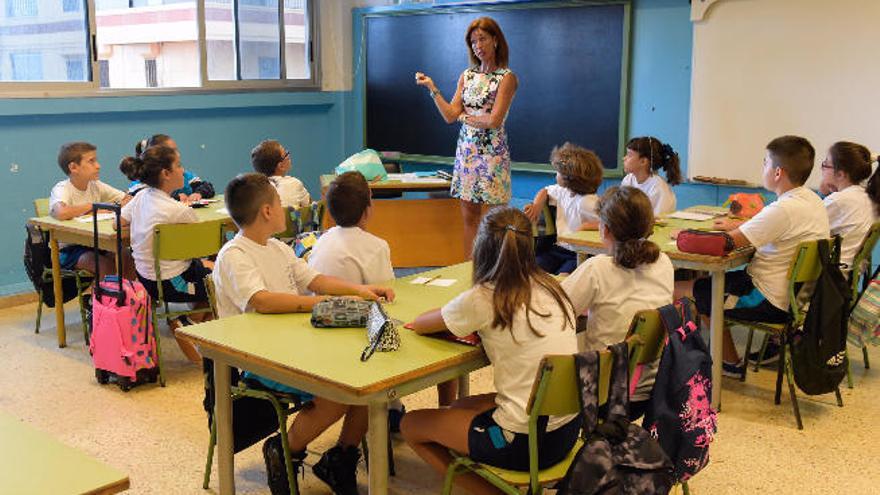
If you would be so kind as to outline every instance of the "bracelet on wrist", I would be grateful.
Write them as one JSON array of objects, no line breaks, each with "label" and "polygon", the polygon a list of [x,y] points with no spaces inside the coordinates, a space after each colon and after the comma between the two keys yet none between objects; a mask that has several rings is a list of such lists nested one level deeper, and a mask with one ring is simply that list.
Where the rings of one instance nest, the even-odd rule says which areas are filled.
[{"label": "bracelet on wrist", "polygon": [[439,90],[435,89],[429,91],[429,94],[431,98],[435,98],[436,97],[441,94],[440,93]]}]

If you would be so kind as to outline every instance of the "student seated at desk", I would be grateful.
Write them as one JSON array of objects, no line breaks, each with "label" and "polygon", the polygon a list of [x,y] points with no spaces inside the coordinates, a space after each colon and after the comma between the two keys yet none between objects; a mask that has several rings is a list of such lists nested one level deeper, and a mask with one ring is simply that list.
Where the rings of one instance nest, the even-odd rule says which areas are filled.
[{"label": "student seated at desk", "polygon": [[[631,187],[612,187],[605,192],[598,203],[599,231],[603,243],[610,253],[595,256],[583,262],[561,285],[572,302],[577,315],[589,311],[586,330],[580,335],[579,350],[601,350],[625,339],[634,315],[639,311],[658,308],[673,302],[674,269],[671,261],[654,242],[647,239],[652,234],[654,218],[648,197],[641,190]],[[630,402],[630,417],[634,420],[643,415],[654,383],[656,367],[647,365]]]},{"label": "student seated at desk", "polygon": [[[404,438],[413,450],[442,475],[452,459],[448,449],[467,455],[475,461],[509,469],[528,470],[528,417],[526,407],[542,356],[550,354],[572,354],[578,352],[574,329],[575,315],[571,302],[557,280],[539,268],[535,261],[530,219],[518,209],[498,207],[489,211],[480,223],[473,249],[473,286],[440,309],[422,314],[407,326],[421,335],[449,329],[454,335],[465,336],[478,331],[486,353],[494,368],[494,385],[497,392],[459,399],[448,408],[411,411],[404,416],[401,427]],[[538,449],[542,466],[550,466],[562,460],[576,441],[581,426],[576,415],[550,417]],[[454,479],[471,494],[498,493],[496,488],[476,475],[466,474]]]},{"label": "student seated at desk", "polygon": [[[744,320],[777,323],[783,323],[789,320],[788,270],[801,242],[830,238],[829,221],[822,200],[811,190],[804,186],[812,170],[815,157],[814,147],[805,138],[794,136],[782,136],[768,143],[763,165],[763,187],[777,195],[777,200],[763,208],[757,215],[746,221],[727,219],[715,220],[715,226],[729,232],[736,247],[755,246],[756,252],[746,269],[727,273],[724,285],[724,293],[739,297],[734,309],[725,310],[725,314]],[[700,314],[708,317],[711,306],[711,281],[707,278],[676,283],[677,296],[693,296]],[[729,330],[725,327],[723,335],[723,371],[725,376],[742,377],[746,363],[740,359]],[[778,357],[778,346],[769,344],[764,358]],[[756,353],[748,359],[758,359]]]},{"label": "student seated at desk", "polygon": [[[821,166],[821,178],[820,192],[828,195],[823,199],[829,219],[831,235],[840,235],[842,239],[840,262],[846,266],[846,271],[850,271],[853,260],[872,225],[877,219],[880,206],[880,177],[877,173],[871,174],[871,164],[874,160],[867,148],[859,144],[841,141],[833,144],[829,149],[826,157]],[[870,176],[866,186],[862,184]]]},{"label": "student seated at desk", "polygon": [[[596,214],[596,205],[598,201],[597,191],[602,182],[603,174],[602,162],[594,152],[567,142],[560,147],[556,147],[551,151],[550,162],[556,172],[556,183],[539,190],[532,202],[524,207],[524,211],[532,222],[536,222],[548,200],[551,206],[556,206],[556,217],[555,222],[557,235],[564,235],[581,230],[595,230],[598,225],[598,218]],[[577,266],[577,256],[572,246],[558,242],[545,250],[536,251],[537,263],[542,269],[553,274],[567,274],[573,272]]]},{"label": "student seated at desk", "polygon": [[[648,197],[652,205],[655,217],[676,211],[676,197],[671,187],[681,183],[681,173],[679,165],[679,157],[669,144],[665,144],[656,138],[648,136],[633,138],[626,144],[626,153],[623,159],[624,170],[627,174],[621,182],[621,186],[635,187],[643,191]],[[656,173],[661,169],[665,171],[666,179]]]},{"label": "student seated at desk", "polygon": [[[57,183],[51,190],[49,205],[51,216],[59,220],[69,220],[92,212],[92,203],[103,202],[120,202],[125,205],[128,200],[125,193],[104,183],[99,180],[100,165],[97,159],[96,146],[86,142],[70,142],[61,146],[58,156],[58,165],[68,178]],[[99,270],[103,274],[111,274],[116,272],[115,257],[110,253],[101,251],[97,261],[92,247],[77,245],[62,245],[59,255],[61,269],[95,271],[96,261],[100,264]]]},{"label": "student seated at desk", "polygon": [[[137,277],[154,300],[158,297],[158,284],[162,283],[163,295],[166,302],[191,303],[199,307],[207,307],[208,298],[203,278],[210,272],[199,259],[187,260],[161,260],[160,265],[162,280],[158,280],[154,265],[153,246],[154,229],[157,225],[166,224],[193,223],[198,221],[195,210],[172,198],[171,193],[182,186],[184,179],[184,171],[180,163],[178,152],[169,147],[158,145],[147,149],[140,157],[124,157],[121,166],[135,171],[136,177],[148,187],[135,196],[122,210],[123,225],[130,225],[130,241]],[[170,325],[181,350],[189,360],[195,363],[201,363],[201,356],[190,341],[177,336],[176,331],[179,325],[188,325],[203,319],[204,315],[195,315],[191,317],[181,316]]]},{"label": "student seated at desk", "polygon": [[[301,295],[309,291],[319,294],[354,295],[373,300],[383,297],[390,300],[395,296],[391,289],[372,285],[353,284],[331,276],[321,274],[296,257],[291,247],[271,236],[285,230],[287,212],[282,206],[277,192],[264,175],[251,173],[237,176],[228,184],[225,194],[225,202],[230,215],[240,230],[233,240],[225,244],[218,255],[212,276],[215,284],[218,316],[222,318],[247,312],[268,313],[308,312],[319,301],[327,297]],[[298,395],[305,401],[312,400],[312,405],[299,412],[288,431],[287,437],[294,460],[294,470],[300,470],[310,442],[341,418],[345,418],[337,445],[324,453],[320,460],[313,468],[313,472],[337,494],[357,494],[356,468],[360,455],[358,445],[365,435],[367,424],[366,407],[345,405],[321,398],[246,372],[243,376],[255,379],[269,388]],[[287,493],[288,484],[280,436],[276,435],[265,442],[263,449],[271,492],[275,495]]]},{"label": "student seated at desk", "polygon": [[290,171],[292,166],[292,159],[289,152],[276,140],[264,140],[251,150],[251,162],[255,171],[267,176],[280,195],[282,206],[286,208],[297,208],[309,205],[311,200],[308,192],[301,181],[293,176],[287,175]]},{"label": "student seated at desk", "polygon": [[[203,180],[189,169],[184,171],[183,185],[178,189],[170,193],[171,197],[185,203],[191,203],[203,199],[208,199],[214,197],[215,193],[213,185],[209,182]],[[170,136],[163,134],[156,134],[135,144],[135,156],[140,157],[151,147],[160,145],[168,147],[179,153],[178,145]],[[138,180],[134,171],[124,165],[127,163],[123,161],[120,165],[121,172],[131,180],[128,191],[129,196],[134,196],[141,190],[148,186]]]}]

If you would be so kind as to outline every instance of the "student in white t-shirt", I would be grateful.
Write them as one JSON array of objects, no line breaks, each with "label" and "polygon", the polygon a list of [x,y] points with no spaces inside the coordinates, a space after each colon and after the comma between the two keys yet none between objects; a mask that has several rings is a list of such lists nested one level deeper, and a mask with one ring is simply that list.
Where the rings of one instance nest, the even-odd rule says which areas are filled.
[{"label": "student in white t-shirt", "polygon": [[[641,190],[631,187],[611,187],[603,195],[598,203],[599,231],[603,243],[610,254],[597,255],[587,260],[561,283],[573,304],[576,314],[589,313],[586,330],[580,335],[584,341],[578,343],[581,350],[603,350],[608,346],[624,340],[637,311],[657,308],[673,302],[674,269],[670,260],[649,237],[653,229],[654,218],[648,197]],[[648,366],[630,402],[630,418],[635,419],[643,415],[653,385],[656,367]]]},{"label": "student in white t-shirt", "polygon": [[[556,216],[555,223],[558,236],[581,230],[597,229],[598,219],[596,214],[597,192],[603,177],[603,168],[601,160],[594,152],[567,142],[560,147],[556,147],[551,151],[550,161],[556,172],[556,184],[545,187],[538,191],[532,203],[525,206],[524,211],[532,222],[536,222],[548,200],[549,204],[556,207]],[[538,265],[547,272],[554,274],[569,274],[577,267],[577,256],[571,245],[558,242],[554,245],[539,249],[536,253]]]},{"label": "student in white t-shirt", "polygon": [[[97,159],[97,151],[95,146],[86,142],[70,142],[61,146],[58,156],[58,165],[69,178],[57,183],[51,190],[49,204],[51,216],[59,220],[69,220],[76,217],[91,213],[93,203],[102,202],[119,202],[124,205],[128,200],[125,193],[99,181],[100,164]],[[96,261],[93,248],[81,245],[62,245],[59,255],[61,269],[95,271]],[[114,254],[102,251],[98,259],[101,274],[115,273],[116,269]]]},{"label": "student in white t-shirt", "polygon": [[[153,146],[137,157],[124,157],[120,166],[134,171],[139,181],[149,186],[131,199],[122,210],[122,224],[130,227],[130,242],[138,279],[153,298],[158,298],[158,284],[162,283],[163,297],[166,302],[190,303],[198,307],[208,307],[208,297],[203,278],[210,272],[199,259],[187,260],[160,260],[161,278],[159,281],[154,264],[153,246],[154,230],[157,225],[166,224],[193,223],[199,221],[194,210],[187,205],[176,200],[171,196],[172,192],[182,187],[184,180],[184,170],[180,163],[178,151],[166,146]],[[179,346],[188,359],[195,363],[201,363],[201,356],[189,340],[176,336],[177,325],[201,321],[207,317],[203,314],[179,318],[170,325]]]},{"label": "student in white t-shirt", "polygon": [[[743,320],[781,323],[789,320],[788,270],[800,242],[830,238],[829,221],[822,200],[811,190],[804,186],[813,168],[815,151],[807,139],[796,136],[781,136],[767,144],[762,177],[764,187],[777,195],[777,200],[764,207],[757,215],[747,221],[728,219],[715,220],[716,227],[728,231],[736,247],[754,246],[757,251],[745,270],[728,272],[725,278],[724,293],[738,297],[736,308],[724,310],[726,315]],[[693,281],[678,282],[676,288],[677,296],[692,295],[701,314],[708,317],[711,307],[711,282],[707,277]],[[726,376],[742,377],[746,363],[740,359],[729,330],[725,328],[723,336],[723,369]],[[778,355],[777,349],[768,347],[768,356]],[[748,358],[758,359],[756,355]]]},{"label": "student in white t-shirt", "polygon": [[297,208],[309,205],[311,201],[309,194],[301,181],[294,177],[287,175],[291,171],[292,161],[289,151],[284,148],[277,140],[264,140],[251,150],[251,162],[255,171],[267,176],[280,195],[282,206],[286,208]]},{"label": "student in white t-shirt", "polygon": [[[626,153],[623,158],[624,171],[628,174],[621,180],[621,186],[628,186],[635,187],[643,191],[648,197],[652,205],[655,217],[676,211],[676,197],[671,187],[681,183],[681,174],[678,155],[669,144],[665,144],[656,138],[648,136],[633,138],[626,144]],[[666,179],[656,173],[662,169],[665,173]]]},{"label": "student in white t-shirt", "polygon": [[[225,202],[230,215],[240,230],[233,240],[225,244],[218,255],[212,276],[215,285],[218,316],[222,318],[247,312],[268,313],[307,312],[326,295],[302,295],[310,291],[319,294],[353,295],[372,300],[382,297],[392,301],[395,295],[391,289],[374,285],[353,284],[332,276],[320,274],[296,256],[291,248],[272,236],[285,230],[287,212],[282,206],[277,192],[264,175],[252,173],[239,175],[230,182],[225,191]],[[366,406],[351,406],[320,398],[262,377],[246,373],[245,377],[255,379],[271,389],[298,395],[304,401],[312,401],[312,405],[300,411],[289,428],[286,440],[290,446],[295,471],[301,469],[308,443],[345,416],[338,444],[325,452],[318,463],[313,466],[313,472],[336,493],[357,493],[356,468],[360,455],[358,446],[367,430]],[[263,448],[271,493],[287,493],[288,483],[280,435],[267,439]]]},{"label": "student in white t-shirt", "polygon": [[326,208],[336,224],[321,235],[312,249],[308,264],[320,273],[333,276],[357,284],[376,284],[390,282],[394,277],[391,261],[389,245],[386,241],[364,230],[371,214],[371,191],[363,175],[358,172],[347,172],[336,177],[326,190]]},{"label": "student in white t-shirt", "polygon": [[[494,368],[495,393],[467,397],[454,402],[449,408],[417,410],[406,414],[401,425],[403,436],[412,449],[442,475],[451,460],[450,449],[467,455],[475,461],[509,469],[527,470],[529,463],[527,402],[542,357],[549,354],[572,354],[577,352],[572,305],[558,281],[538,267],[535,261],[530,221],[522,211],[507,207],[499,207],[489,211],[480,223],[473,249],[473,286],[440,309],[422,314],[406,326],[420,334],[449,330],[455,335],[465,336],[478,331],[484,349]],[[550,416],[546,433],[538,447],[542,465],[552,465],[563,459],[577,439],[580,422],[573,416]],[[492,486],[484,480],[473,475],[456,476],[455,481],[471,493],[494,493]]]},{"label": "student in white t-shirt", "polygon": [[[856,143],[840,141],[833,144],[829,149],[826,157],[821,166],[822,180],[819,191],[828,195],[823,199],[829,219],[831,235],[839,235],[842,239],[840,262],[846,266],[846,272],[850,271],[853,260],[872,225],[877,220],[880,203],[880,177],[877,173],[871,174],[871,165],[874,159],[866,147]],[[866,186],[862,184],[869,178]]]}]

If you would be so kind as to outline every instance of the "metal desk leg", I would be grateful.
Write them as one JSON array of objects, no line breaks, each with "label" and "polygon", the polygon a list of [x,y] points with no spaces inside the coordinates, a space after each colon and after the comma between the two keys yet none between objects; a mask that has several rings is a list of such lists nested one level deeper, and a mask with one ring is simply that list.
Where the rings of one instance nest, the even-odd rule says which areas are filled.
[{"label": "metal desk leg", "polygon": [[458,377],[458,397],[463,398],[469,396],[469,374],[463,374]]},{"label": "metal desk leg", "polygon": [[230,367],[219,358],[214,358],[215,421],[217,425],[217,448],[220,495],[235,495],[234,472],[232,417],[232,403],[230,393]]},{"label": "metal desk leg", "polygon": [[53,289],[55,304],[56,325],[58,344],[60,348],[66,347],[66,336],[65,319],[63,303],[63,296],[60,261],[59,245],[53,229],[50,234],[51,267],[53,279]]},{"label": "metal desk leg", "polygon": [[368,406],[368,431],[367,435],[369,447],[369,495],[388,495],[388,478],[389,474],[388,467],[388,402],[371,402]]},{"label": "metal desk leg", "polygon": [[712,359],[712,390],[711,405],[720,412],[721,406],[722,368],[722,349],[724,322],[724,289],[725,271],[721,270],[712,272],[711,306],[710,327],[710,352]]}]

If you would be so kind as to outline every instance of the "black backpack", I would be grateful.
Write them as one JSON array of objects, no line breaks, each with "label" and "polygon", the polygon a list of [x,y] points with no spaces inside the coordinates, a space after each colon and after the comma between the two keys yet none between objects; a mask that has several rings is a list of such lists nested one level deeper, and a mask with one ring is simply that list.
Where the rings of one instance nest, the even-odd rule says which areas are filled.
[{"label": "black backpack", "polygon": [[[48,237],[39,227],[26,223],[27,236],[25,242],[23,259],[25,270],[35,289],[41,295],[42,303],[51,308],[55,307],[55,301],[53,285],[51,277],[43,278],[43,273],[51,268],[51,254]],[[62,277],[62,284],[63,302],[69,301],[77,296],[76,278],[72,277]]]},{"label": "black backpack", "polygon": [[667,342],[660,361],[656,379],[643,424],[671,459],[674,467],[673,476],[676,481],[686,481],[704,467],[709,461],[708,450],[716,431],[716,412],[711,406],[712,380],[711,370],[712,360],[700,331],[700,320],[693,299],[684,298],[658,309],[667,335]]},{"label": "black backpack", "polygon": [[564,478],[557,486],[559,495],[638,495],[645,494],[660,495],[668,493],[672,485],[672,466],[668,457],[653,438],[642,428],[628,421],[629,398],[628,391],[628,359],[627,344],[622,342],[609,347],[613,356],[611,385],[609,390],[605,421],[599,424],[598,390],[599,386],[599,353],[594,350],[574,355],[580,393],[583,427],[582,432],[585,442],[577,453]]},{"label": "black backpack", "polygon": [[809,395],[825,394],[835,391],[845,376],[848,366],[846,351],[847,323],[851,296],[851,289],[838,264],[840,239],[836,237],[834,241],[818,240],[818,255],[821,266],[821,273],[813,289],[803,326],[793,330],[790,336],[792,353],[792,365],[795,382],[802,391]]}]

